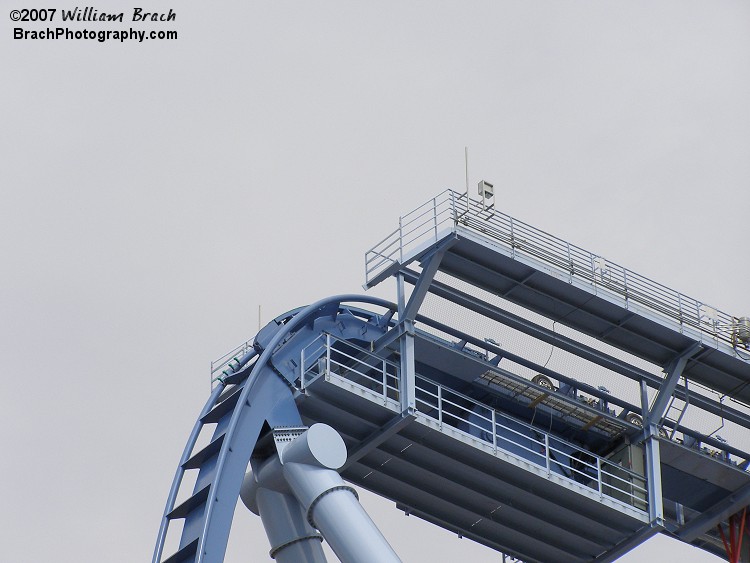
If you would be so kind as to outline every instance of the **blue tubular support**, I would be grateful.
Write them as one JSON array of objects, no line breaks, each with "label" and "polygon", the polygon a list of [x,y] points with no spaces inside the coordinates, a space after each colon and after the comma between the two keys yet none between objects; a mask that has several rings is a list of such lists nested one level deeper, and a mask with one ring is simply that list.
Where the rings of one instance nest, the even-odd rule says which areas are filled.
[{"label": "blue tubular support", "polygon": [[[248,368],[249,374],[232,411],[222,435],[214,438],[221,446],[215,457],[215,466],[201,468],[199,482],[205,493],[204,501],[199,500],[199,486],[194,493],[196,507],[205,501],[205,508],[201,510],[184,509],[190,514],[186,519],[179,554],[195,549],[195,563],[220,561],[225,551],[235,507],[246,468],[264,423],[271,419],[275,425],[300,425],[301,421],[288,382],[275,374],[268,365],[277,348],[290,333],[316,317],[329,313],[332,307],[337,311],[342,302],[361,302],[392,310],[396,308],[394,304],[379,298],[355,295],[340,295],[321,300],[301,309],[272,335],[253,366]],[[211,411],[225,386],[223,381],[213,390],[194,427],[183,454],[170,491],[153,558],[153,563],[160,563],[171,513],[176,518],[174,505],[185,468],[204,423],[202,419]],[[254,350],[248,352],[233,365],[230,377],[247,370],[242,370],[258,353]]]},{"label": "blue tubular support", "polygon": [[[339,305],[345,301],[362,302],[392,308],[392,304],[382,299],[367,296],[347,295],[340,295],[318,301],[306,307],[300,311],[286,324],[282,330],[278,331],[267,345],[257,361],[251,375],[251,379],[243,390],[238,400],[238,405],[249,405],[248,400],[258,382],[259,373],[269,361],[279,343],[294,329],[306,322],[320,310],[334,304]],[[210,501],[207,505],[203,531],[199,547],[198,563],[204,561],[204,554],[214,553],[214,548],[223,553],[226,547],[229,531],[229,526],[220,527],[212,534],[211,526],[215,503]],[[220,486],[228,456],[227,444],[232,444],[241,417],[246,409],[238,408],[234,412],[226,432],[225,444],[219,457],[217,465],[216,476],[212,489],[218,490]],[[246,467],[242,467],[231,508],[233,512]],[[265,415],[258,425],[258,432],[264,420]],[[253,439],[253,446],[257,438],[256,433]],[[213,490],[211,497],[217,496]],[[246,466],[249,459],[243,461]],[[218,545],[211,545],[215,540]],[[260,400],[256,404],[263,404]]]},{"label": "blue tubular support", "polygon": [[[515,219],[469,197],[447,191],[399,219],[399,227],[365,254],[365,289],[393,275],[396,282],[396,302],[350,294],[331,297],[288,311],[267,322],[255,336],[211,363],[211,395],[191,433],[169,494],[152,563],[220,563],[225,556],[238,496],[263,521],[277,563],[324,563],[322,536],[344,563],[379,563],[399,560],[356,501],[356,493],[343,479],[396,502],[398,508],[497,550],[533,563],[610,563],[659,532],[717,554],[727,542],[720,523],[750,503],[750,455],[714,437],[680,426],[688,406],[750,430],[750,415],[740,406],[750,404],[750,364],[740,352],[750,348],[747,317],[732,317]],[[606,377],[640,385],[640,403],[616,387],[615,395],[586,376],[587,385],[571,377],[590,368],[592,378]],[[546,343],[571,355],[550,368],[534,361],[530,343]],[[434,321],[419,314],[429,294],[450,301]],[[511,331],[510,351],[488,336],[488,321],[496,335]],[[703,385],[712,393],[689,390],[687,382]],[[163,547],[174,539],[180,540],[171,556]],[[737,400],[741,405],[732,409],[723,399]]]}]

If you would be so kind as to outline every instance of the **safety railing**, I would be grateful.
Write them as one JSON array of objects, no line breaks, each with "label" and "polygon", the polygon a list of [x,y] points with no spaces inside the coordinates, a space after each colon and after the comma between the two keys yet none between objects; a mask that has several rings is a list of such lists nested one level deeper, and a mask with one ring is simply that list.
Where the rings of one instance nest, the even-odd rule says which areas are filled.
[{"label": "safety railing", "polygon": [[453,228],[456,220],[455,213],[456,206],[453,199],[456,194],[451,190],[446,190],[431,200],[405,215],[399,218],[399,226],[365,254],[365,279],[369,282],[393,264],[403,263],[404,257],[412,253],[414,249],[437,241],[445,229]]},{"label": "safety railing", "polygon": [[482,201],[474,201],[465,193],[459,194],[451,190],[447,190],[399,219],[399,227],[365,254],[365,275],[367,284],[395,264],[402,264],[420,250],[445,235],[445,231],[460,226],[482,234],[505,247],[513,258],[526,257],[540,261],[568,279],[588,284],[597,292],[604,292],[622,299],[625,307],[635,306],[647,309],[658,317],[677,323],[681,328],[691,328],[711,340],[723,342],[733,347],[738,345],[734,334],[738,326],[738,319],[700,301],[696,300],[574,245],[493,209],[487,209]]},{"label": "safety railing", "polygon": [[318,378],[327,374],[344,379],[353,384],[373,392],[382,397],[384,401],[388,399],[399,401],[399,373],[400,369],[398,365],[350,342],[339,339],[325,332],[301,350],[300,362],[301,371],[299,385],[302,391]]},{"label": "safety railing", "polygon": [[[645,478],[613,461],[608,460],[489,407],[467,396],[440,385],[418,374],[416,380],[416,407],[420,415],[435,421],[442,431],[449,428],[492,446],[495,453],[502,452],[543,468],[550,476],[553,472],[560,477],[594,490],[599,494],[645,511],[647,507],[647,492]],[[397,402],[399,398],[399,365],[352,343],[324,332],[301,351],[299,388],[303,391],[316,380],[327,375],[347,382],[371,393],[385,404],[389,399]]]},{"label": "safety railing", "polygon": [[225,376],[232,370],[240,365],[240,359],[252,350],[254,340],[251,339],[234,348],[217,359],[211,362],[210,367],[210,379],[212,388]]},{"label": "safety railing", "polygon": [[647,491],[645,478],[613,461],[608,460],[489,407],[464,395],[417,375],[416,380],[416,406],[418,412],[436,422],[442,431],[447,427],[492,446],[495,453],[502,452],[538,466],[547,472],[548,476],[554,473],[562,478],[594,490],[599,494],[635,507],[647,512]]}]

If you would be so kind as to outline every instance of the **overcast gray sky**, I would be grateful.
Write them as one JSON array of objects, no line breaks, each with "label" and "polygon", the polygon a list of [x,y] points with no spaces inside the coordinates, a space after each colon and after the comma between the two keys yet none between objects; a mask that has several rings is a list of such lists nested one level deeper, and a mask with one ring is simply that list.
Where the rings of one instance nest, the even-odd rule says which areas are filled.
[{"label": "overcast gray sky", "polygon": [[[174,23],[128,23],[133,3],[97,0],[84,4],[103,12],[125,12],[125,24],[64,24],[73,29],[178,30],[177,41],[14,40],[10,10],[45,7],[27,0],[1,0],[0,78],[0,343],[2,412],[0,474],[5,485],[0,516],[5,562],[149,561],[168,489],[187,435],[208,393],[208,362],[256,333],[260,304],[265,319],[328,295],[361,290],[364,252],[394,228],[399,216],[448,187],[463,189],[465,146],[469,145],[471,184],[483,178],[495,183],[499,209],[730,313],[749,315],[747,250],[750,162],[750,8],[748,1],[603,1],[363,2],[153,1],[137,4],[148,11],[176,11]],[[405,561],[498,561],[496,553],[397,512],[390,503],[364,496],[364,504]],[[267,561],[268,545],[258,519],[243,512],[236,517],[226,562]],[[715,557],[658,537],[621,560],[709,562]],[[393,299],[391,283],[374,291]],[[26,31],[46,28],[29,22]]]}]

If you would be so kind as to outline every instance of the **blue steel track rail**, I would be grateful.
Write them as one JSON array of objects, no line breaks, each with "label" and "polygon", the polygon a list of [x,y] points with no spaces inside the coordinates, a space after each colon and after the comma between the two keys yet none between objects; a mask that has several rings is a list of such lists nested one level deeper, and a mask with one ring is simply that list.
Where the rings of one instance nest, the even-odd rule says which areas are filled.
[{"label": "blue steel track rail", "polygon": [[[241,359],[212,392],[190,434],[170,489],[151,563],[216,563],[223,560],[236,504],[244,476],[263,426],[266,422],[271,426],[300,426],[302,422],[295,406],[291,382],[285,380],[268,363],[279,345],[296,329],[322,315],[335,314],[343,302],[365,303],[391,309],[396,308],[393,304],[379,298],[357,295],[340,295],[318,301],[302,309],[277,331],[256,359],[256,353],[251,352]],[[185,520],[177,551],[163,559],[163,554],[170,524],[177,520]],[[192,495],[180,504],[175,506],[185,470],[197,469],[199,473]],[[209,444],[197,453],[193,450],[203,427],[209,423],[216,423],[216,428]],[[220,400],[228,385],[235,386],[234,392]]]},{"label": "blue steel track rail", "polygon": [[[685,356],[682,367],[704,379],[728,366],[726,386],[746,376],[749,366],[732,355],[723,336],[706,332],[697,301],[695,318],[683,317],[685,297],[610,263],[594,264],[597,257],[498,213],[497,221],[483,208],[480,220],[469,212],[473,204],[466,196],[466,212],[459,208],[462,196],[449,191],[447,204],[439,196],[400,220],[398,229],[366,255],[367,287],[394,275],[398,285],[398,305],[370,296],[344,295],[327,298],[277,318],[256,335],[252,350],[234,360],[218,379],[189,436],[171,484],[151,563],[218,563],[223,560],[240,489],[251,458],[266,455],[268,430],[322,421],[341,428],[354,454],[341,471],[344,477],[390,499],[418,516],[497,549],[539,563],[555,559],[572,563],[612,561],[660,530],[716,553],[705,531],[746,501],[750,486],[736,484],[748,475],[729,462],[729,454],[748,457],[744,452],[724,445],[727,464],[657,437],[646,400],[639,408],[593,387],[579,385],[586,393],[624,409],[621,414],[641,412],[646,425],[643,431],[606,410],[595,417],[623,426],[606,451],[585,449],[593,440],[564,443],[549,432],[540,443],[548,474],[498,449],[498,427],[510,432],[526,427],[515,446],[523,445],[536,430],[521,418],[500,426],[501,407],[519,412],[496,392],[489,408],[462,390],[477,391],[482,374],[493,372],[489,354],[511,361],[573,386],[575,381],[417,313],[427,292],[441,296],[467,310],[512,327],[640,383],[643,395],[647,386],[659,389],[661,405],[673,394],[708,412],[720,410],[727,419],[750,429],[750,417],[743,412],[724,409],[676,384],[681,376],[665,368],[665,381],[632,365],[550,331],[434,279],[438,271],[495,293],[550,318],[548,300],[575,311],[577,321],[568,325],[583,334],[595,334],[605,324],[600,340],[663,366],[673,366],[695,338],[709,347],[692,359]],[[662,504],[660,443],[677,470],[682,454],[736,481],[733,494],[690,513],[687,524],[666,523]],[[516,501],[529,507],[544,500],[564,511],[578,507],[590,521],[612,527],[612,542],[581,538],[580,546],[564,522],[535,547],[513,545],[514,537],[536,537],[519,523],[540,518],[539,514],[514,508],[516,517],[508,521],[485,511],[485,503],[512,485]],[[629,472],[649,486],[619,506],[603,493],[601,466],[617,463],[606,457],[623,442],[629,449],[631,441],[645,444],[645,473]],[[567,486],[548,459],[556,443],[561,457],[583,452],[595,460],[598,497],[574,479]],[[433,486],[449,468],[458,477],[473,469],[489,494],[479,494],[477,482],[444,481],[444,489]],[[495,458],[487,457],[487,438],[460,426],[482,418],[493,427],[490,440]],[[425,381],[436,389],[438,420],[418,409],[425,404]],[[425,333],[414,328],[417,321],[460,340],[430,343]],[[665,314],[659,297],[678,300],[679,330],[675,331],[671,308]],[[381,379],[362,386],[353,379],[367,380],[370,369],[382,376],[382,397],[372,392]],[[304,356],[308,345],[322,338],[326,342],[324,356]],[[445,428],[443,417],[463,408],[465,416],[456,426]],[[343,305],[350,302],[374,305],[387,311],[381,315]],[[187,471],[197,471],[195,485],[186,496],[183,483]],[[619,286],[601,277],[605,265],[623,280]],[[693,435],[716,447],[722,445],[686,428],[674,426],[686,436]],[[416,372],[417,363],[441,379],[437,384]],[[484,360],[463,350],[467,342],[486,352]],[[516,385],[532,384],[510,372],[501,375]],[[165,545],[179,534],[176,550],[165,557]],[[214,427],[208,444],[196,449],[199,438]],[[182,531],[169,534],[171,524],[182,521]],[[644,344],[652,335],[662,341],[649,348]],[[360,367],[360,372],[340,362],[344,357]],[[420,275],[408,267],[413,262],[422,262]],[[428,468],[435,474],[434,482],[423,482]],[[405,282],[415,287],[406,303]],[[305,373],[318,375],[306,388]],[[460,512],[467,519],[463,524],[453,516]],[[398,387],[388,387],[389,376],[398,382]],[[542,401],[546,390],[532,390]],[[445,397],[456,398],[445,410]],[[341,376],[348,369],[354,379]],[[556,400],[573,402],[560,394]]]}]

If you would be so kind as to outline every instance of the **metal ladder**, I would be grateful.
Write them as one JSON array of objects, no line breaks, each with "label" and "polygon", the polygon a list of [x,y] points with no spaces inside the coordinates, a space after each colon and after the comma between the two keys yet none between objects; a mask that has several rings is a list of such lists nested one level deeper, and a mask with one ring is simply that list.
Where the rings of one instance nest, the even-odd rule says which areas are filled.
[{"label": "metal ladder", "polygon": [[[676,394],[672,394],[667,408],[658,426],[663,427],[665,421],[671,421],[674,425],[670,432],[666,428],[664,432],[668,432],[668,438],[672,440],[690,404],[689,400],[688,379],[681,375],[681,379],[684,381],[685,397],[684,401],[680,399],[677,399]],[[680,400],[683,404],[680,406],[674,403]],[[674,412],[670,418],[670,414],[670,413]]]}]

